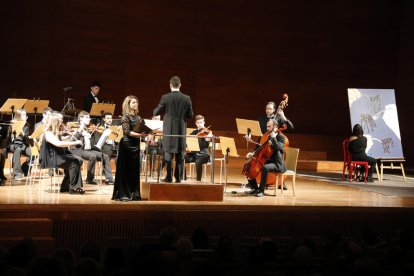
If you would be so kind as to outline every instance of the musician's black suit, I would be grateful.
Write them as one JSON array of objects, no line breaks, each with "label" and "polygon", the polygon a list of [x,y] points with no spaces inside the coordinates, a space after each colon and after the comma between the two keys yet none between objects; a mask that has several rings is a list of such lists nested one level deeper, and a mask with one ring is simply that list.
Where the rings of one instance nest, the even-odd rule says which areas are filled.
[{"label": "musician's black suit", "polygon": [[267,177],[269,172],[275,172],[284,173],[286,170],[286,166],[283,157],[283,151],[285,143],[285,137],[283,134],[279,134],[275,137],[270,139],[271,146],[274,150],[272,155],[265,163],[262,168],[260,186],[258,186],[256,179],[250,179],[248,180],[253,190],[263,193],[267,182]]},{"label": "musician's black suit", "polygon": [[186,141],[185,137],[177,137],[165,136],[168,135],[186,135],[186,129],[187,127],[186,120],[192,118],[193,116],[192,104],[190,96],[186,95],[179,91],[173,91],[162,96],[158,106],[154,109],[153,114],[155,116],[164,113],[163,122],[163,132],[164,136],[162,142],[167,169],[166,181],[171,183],[172,179],[171,171],[172,169],[172,155],[176,155],[176,165],[174,173],[177,182],[181,182],[183,155],[185,149]]},{"label": "musician's black suit", "polygon": [[98,99],[98,103],[99,101],[99,100],[97,96],[93,96],[92,92],[88,92],[84,99],[84,105],[83,110],[89,112],[91,111],[92,105],[94,103],[96,103],[95,97]]}]

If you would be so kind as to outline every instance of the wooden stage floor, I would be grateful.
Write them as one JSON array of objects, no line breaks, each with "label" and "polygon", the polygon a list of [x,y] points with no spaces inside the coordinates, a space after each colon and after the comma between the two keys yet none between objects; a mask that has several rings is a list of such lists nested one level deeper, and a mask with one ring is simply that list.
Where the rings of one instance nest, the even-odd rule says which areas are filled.
[{"label": "wooden stage floor", "polygon": [[[144,200],[137,202],[120,202],[111,200],[113,186],[104,184],[100,186],[85,184],[86,193],[82,195],[70,195],[66,193],[58,193],[57,188],[52,193],[48,179],[41,183],[36,182],[31,186],[26,186],[24,180],[15,182],[11,185],[9,180],[0,189],[0,199],[1,209],[12,209],[19,205],[19,209],[29,204],[31,209],[36,208],[36,205],[70,205],[65,208],[85,208],[81,205],[100,205],[103,209],[106,204],[109,209],[111,205],[123,206],[129,206],[153,208],[157,206],[169,206],[173,208],[179,208],[184,206],[196,208],[220,206],[247,208],[252,207],[291,206],[360,207],[414,207],[414,197],[405,197],[378,193],[359,188],[361,184],[354,186],[348,181],[341,181],[341,174],[332,174],[328,177],[316,174],[299,173],[296,182],[296,197],[292,196],[291,177],[287,181],[288,191],[284,191],[283,196],[278,189],[276,198],[273,194],[274,190],[266,190],[264,197],[245,196],[240,188],[244,180],[238,169],[230,169],[226,190],[223,202],[165,201],[152,201]],[[401,177],[388,175],[383,182],[378,182],[362,184],[368,187],[372,185],[382,185],[386,187],[411,187],[414,191],[414,179],[409,177],[405,184]],[[219,182],[218,174],[215,178],[215,183]]]},{"label": "wooden stage floor", "polygon": [[8,181],[0,189],[0,246],[12,247],[23,237],[34,237],[44,254],[48,254],[58,247],[68,247],[78,251],[82,243],[89,241],[98,241],[104,243],[114,239],[139,243],[145,241],[145,237],[156,237],[161,229],[168,226],[174,227],[181,236],[190,236],[193,230],[200,227],[204,229],[212,236],[227,234],[234,237],[319,236],[333,231],[350,236],[357,235],[364,227],[368,226],[394,233],[399,229],[414,229],[414,199],[413,195],[414,179],[408,178],[407,184],[398,176],[387,176],[382,185],[392,189],[401,187],[410,191],[409,196],[397,196],[360,189],[346,181],[342,182],[340,173],[328,176],[299,174],[296,181],[296,197],[292,196],[291,181],[287,181],[288,189],[283,196],[277,190],[277,197],[273,196],[273,190],[267,190],[264,197],[246,196],[239,191],[244,179],[240,174],[240,169],[230,169],[227,188],[223,201],[218,202],[176,201],[148,201],[121,202],[111,200],[113,185],[85,185],[86,195],[72,195],[50,191],[48,178],[44,183],[37,183],[30,187],[26,186],[24,181],[18,181],[11,185]]}]

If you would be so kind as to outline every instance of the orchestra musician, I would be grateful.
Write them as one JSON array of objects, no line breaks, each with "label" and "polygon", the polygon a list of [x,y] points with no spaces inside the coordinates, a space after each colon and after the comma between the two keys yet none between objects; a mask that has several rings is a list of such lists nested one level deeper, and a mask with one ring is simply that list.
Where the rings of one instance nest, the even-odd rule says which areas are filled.
[{"label": "orchestra musician", "polygon": [[[260,185],[259,187],[256,178],[248,179],[251,189],[250,191],[244,192],[248,195],[255,195],[258,197],[264,197],[264,189],[265,189],[269,172],[275,172],[284,173],[286,170],[286,166],[283,157],[283,151],[285,144],[285,138],[283,134],[279,133],[277,121],[274,119],[269,119],[266,125],[266,127],[270,140],[266,143],[270,143],[270,147],[274,150],[273,153],[268,160],[266,160],[261,170],[261,176]],[[250,152],[245,157],[249,159],[252,158],[254,153]]]},{"label": "orchestra musician", "polygon": [[184,158],[186,163],[195,162],[196,168],[196,180],[201,182],[202,170],[202,165],[208,163],[210,160],[210,154],[209,150],[210,140],[208,137],[213,137],[212,131],[205,127],[205,118],[201,115],[197,115],[195,118],[195,123],[197,128],[188,135],[195,135],[199,136],[198,141],[200,151],[187,153]]},{"label": "orchestra musician", "polygon": [[[156,156],[162,154],[162,150],[160,147],[161,140],[157,138],[156,139],[154,134],[149,134],[146,138],[146,142],[147,146],[146,150],[146,154],[149,155],[150,169],[150,175],[153,176],[154,167],[155,159]],[[152,120],[160,120],[160,116],[154,116],[153,115]],[[163,159],[162,164],[162,168],[166,167],[165,166],[165,162]],[[161,168],[158,168],[157,171],[161,171]]]},{"label": "orchestra musician", "polygon": [[139,103],[137,97],[130,95],[123,100],[122,111],[123,115],[121,121],[122,122],[123,136],[119,145],[115,183],[112,198],[112,200],[127,201],[136,201],[141,200],[140,185],[140,143],[141,137],[146,136],[146,134],[142,134],[135,131],[137,127],[143,121],[138,114],[138,110]]},{"label": "orchestra musician", "polygon": [[[102,131],[109,129],[109,128],[112,124],[113,118],[112,113],[108,112],[104,112],[102,116],[102,126],[99,126],[97,131],[96,131],[99,140],[99,136],[102,135]],[[103,153],[107,154],[110,158],[116,156],[116,152],[117,146],[116,142],[114,140],[106,139],[101,149]]]},{"label": "orchestra musician", "polygon": [[45,107],[42,112],[42,120],[35,124],[34,130],[35,128],[35,131],[37,127],[41,125],[46,125],[48,118],[51,114],[53,110],[49,107]]},{"label": "orchestra musician", "polygon": [[92,107],[93,103],[99,103],[98,93],[99,93],[102,86],[100,82],[96,81],[93,81],[91,84],[90,88],[90,92],[87,93],[84,98],[84,106],[83,110],[90,112]]},{"label": "orchestra musician", "polygon": [[[158,105],[153,112],[153,117],[165,112],[163,119],[163,132],[164,136],[162,142],[167,170],[165,179],[162,180],[165,182],[172,182],[172,159],[175,155],[176,166],[174,172],[174,176],[177,183],[181,183],[181,178],[183,171],[183,153],[185,149],[186,141],[186,120],[192,118],[193,116],[192,104],[190,96],[184,94],[180,91],[181,83],[179,76],[175,76],[170,79],[170,88],[171,92],[162,96]],[[178,137],[173,135],[182,135],[182,137]]]},{"label": "orchestra musician", "polygon": [[42,143],[40,154],[41,164],[42,168],[64,168],[64,177],[61,185],[60,192],[68,192],[71,194],[84,194],[81,172],[81,167],[83,163],[83,159],[72,154],[67,148],[68,146],[82,145],[81,140],[67,141],[62,141],[60,128],[63,121],[63,116],[59,113],[52,113],[49,117]]},{"label": "orchestra musician", "polygon": [[90,121],[90,117],[89,113],[85,111],[81,111],[78,115],[79,128],[75,131],[73,135],[76,139],[80,139],[82,142],[82,147],[76,147],[72,146],[70,149],[73,154],[78,156],[88,161],[87,174],[86,183],[96,185],[97,183],[94,179],[95,173],[95,169],[96,161],[102,161],[104,173],[106,180],[106,184],[113,184],[114,182],[111,169],[108,155],[99,151],[94,150],[93,146],[96,144],[97,140],[95,134],[96,130],[96,126],[91,126]]},{"label": "orchestra musician", "polygon": [[[31,156],[31,151],[29,143],[29,130],[30,126],[27,120],[27,115],[25,109],[18,109],[15,114],[14,121],[24,121],[25,123],[20,133],[12,133],[12,138],[11,142],[7,147],[2,150],[0,166],[0,176],[2,180],[8,179],[4,176],[4,172],[5,158],[6,160],[8,150],[13,152],[13,164],[14,178],[18,179],[24,175],[26,176],[28,172],[28,160]],[[26,161],[22,165],[20,162],[21,156],[22,154],[28,157]]]},{"label": "orchestra musician", "polygon": [[262,134],[264,134],[267,130],[267,124],[268,120],[272,119],[276,119],[277,122],[280,128],[284,130],[293,130],[294,128],[293,123],[288,119],[286,117],[282,109],[276,114],[277,108],[276,104],[273,102],[268,102],[266,105],[265,110],[266,114],[260,117],[259,118],[259,122]]}]

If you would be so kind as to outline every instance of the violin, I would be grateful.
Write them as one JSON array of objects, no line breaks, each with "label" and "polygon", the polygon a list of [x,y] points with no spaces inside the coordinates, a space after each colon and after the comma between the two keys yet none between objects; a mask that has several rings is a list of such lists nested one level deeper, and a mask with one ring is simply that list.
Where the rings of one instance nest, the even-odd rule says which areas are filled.
[{"label": "violin", "polygon": [[209,126],[198,130],[198,131],[196,135],[197,136],[202,137],[210,135],[213,132],[209,129],[211,126],[211,125]]},{"label": "violin", "polygon": [[101,134],[105,131],[105,127],[101,125],[100,124],[96,125],[92,123],[90,123],[90,124],[86,126],[86,130],[91,134],[95,133],[96,132],[100,134]]}]

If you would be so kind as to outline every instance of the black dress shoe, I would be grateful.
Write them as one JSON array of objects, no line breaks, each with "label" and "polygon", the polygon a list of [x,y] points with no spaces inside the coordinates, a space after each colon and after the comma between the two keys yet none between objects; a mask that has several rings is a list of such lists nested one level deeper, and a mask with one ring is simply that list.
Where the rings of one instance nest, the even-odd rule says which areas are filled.
[{"label": "black dress shoe", "polygon": [[160,180],[163,182],[172,183],[172,179],[165,178]]},{"label": "black dress shoe", "polygon": [[374,180],[372,176],[367,176],[366,181],[369,182],[374,182]]},{"label": "black dress shoe", "polygon": [[254,195],[258,193],[259,191],[255,189],[251,189],[250,191],[245,191],[244,193],[247,195]]},{"label": "black dress shoe", "polygon": [[60,189],[61,194],[62,193],[69,192],[69,189]]},{"label": "black dress shoe", "polygon": [[97,185],[97,182],[93,179],[86,179],[86,182],[84,183],[88,184]]},{"label": "black dress shoe", "polygon": [[85,192],[86,191],[81,188],[76,188],[78,189],[71,189],[69,190],[69,194],[78,195],[76,194],[81,195],[85,193]]},{"label": "black dress shoe", "polygon": [[107,180],[104,182],[108,185],[114,185],[114,180]]},{"label": "black dress shoe", "polygon": [[[283,190],[288,190],[287,186],[284,184],[283,185]],[[278,189],[281,189],[281,186],[278,186]]]}]

